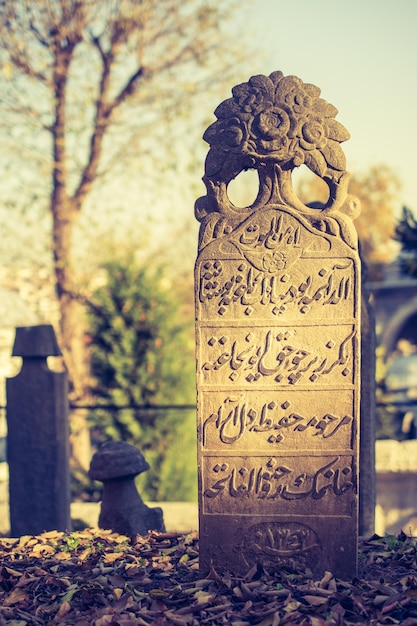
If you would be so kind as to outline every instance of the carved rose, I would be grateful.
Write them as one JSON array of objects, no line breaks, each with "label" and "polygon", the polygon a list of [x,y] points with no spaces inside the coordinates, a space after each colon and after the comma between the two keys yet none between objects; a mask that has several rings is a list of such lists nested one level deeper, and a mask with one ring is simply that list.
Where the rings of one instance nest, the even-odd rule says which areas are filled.
[{"label": "carved rose", "polygon": [[207,129],[203,138],[225,156],[229,152],[247,155],[259,164],[266,157],[284,165],[295,167],[304,163],[314,172],[320,176],[326,175],[330,178],[336,178],[345,167],[345,158],[339,144],[350,137],[347,130],[334,118],[338,110],[320,97],[320,90],[313,85],[305,84],[295,76],[284,77],[281,72],[275,72],[268,77],[260,75],[250,78],[248,82],[234,87],[232,91],[233,97],[220,104],[215,113],[218,120]]},{"label": "carved rose", "polygon": [[261,75],[252,77],[248,83],[244,83],[233,88],[232,91],[235,101],[240,109],[244,112],[251,113],[255,115],[264,109],[266,104],[272,105],[274,101],[274,88],[272,82],[268,82],[267,77]]},{"label": "carved rose", "polygon": [[283,77],[281,74],[276,90],[276,97],[284,102],[297,114],[301,114],[302,115],[313,107],[315,101],[319,98],[320,90],[316,86],[309,84],[305,84],[298,78],[294,76]]},{"label": "carved rose", "polygon": [[315,119],[310,119],[302,126],[300,141],[300,147],[306,150],[310,150],[323,148],[327,144],[327,139],[325,129],[323,122],[319,117]]},{"label": "carved rose", "polygon": [[286,264],[284,255],[281,252],[277,251],[273,253],[269,253],[265,254],[262,261],[263,269],[268,272],[273,273],[284,269]]}]

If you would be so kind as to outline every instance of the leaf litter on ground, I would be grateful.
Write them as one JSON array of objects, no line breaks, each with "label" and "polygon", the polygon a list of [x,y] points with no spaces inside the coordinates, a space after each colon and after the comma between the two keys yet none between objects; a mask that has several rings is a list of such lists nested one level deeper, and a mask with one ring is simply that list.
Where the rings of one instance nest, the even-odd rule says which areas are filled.
[{"label": "leaf litter on ground", "polygon": [[310,572],[298,573],[286,571],[271,573],[256,565],[244,576],[239,577],[218,573],[213,569],[204,577],[200,576],[198,565],[198,533],[155,533],[131,538],[101,529],[87,529],[79,532],[68,533],[51,531],[40,535],[0,539],[0,626],[26,626],[50,624],[66,624],[76,626],[188,626],[229,624],[233,626],[334,626],[383,625],[417,626],[417,539],[405,535],[382,537],[376,535],[360,542],[358,576],[350,581],[336,579],[330,571],[317,579]]}]

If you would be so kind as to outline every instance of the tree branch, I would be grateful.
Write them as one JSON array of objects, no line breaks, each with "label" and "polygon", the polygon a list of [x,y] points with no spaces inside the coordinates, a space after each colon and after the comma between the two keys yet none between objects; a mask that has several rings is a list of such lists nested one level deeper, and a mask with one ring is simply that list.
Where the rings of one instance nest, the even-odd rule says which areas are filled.
[{"label": "tree branch", "polygon": [[82,173],[79,184],[72,198],[72,203],[75,211],[80,211],[84,199],[88,193],[93,182],[96,176],[101,155],[104,136],[110,121],[111,111],[107,103],[107,98],[110,85],[110,77],[114,54],[113,47],[107,53],[103,50],[99,38],[92,38],[92,43],[96,46],[102,60],[103,67],[99,87],[99,91],[96,103],[96,110],[90,142],[89,153],[87,163]]},{"label": "tree branch", "polygon": [[143,77],[145,73],[145,69],[141,65],[137,70],[130,78],[124,87],[109,106],[109,115],[124,102],[135,90],[138,82]]},{"label": "tree branch", "polygon": [[22,54],[18,53],[16,54],[7,49],[11,65],[15,66],[27,76],[36,80],[37,81],[45,83],[50,82],[50,80],[47,75],[42,72],[36,70],[31,66],[26,58]]}]

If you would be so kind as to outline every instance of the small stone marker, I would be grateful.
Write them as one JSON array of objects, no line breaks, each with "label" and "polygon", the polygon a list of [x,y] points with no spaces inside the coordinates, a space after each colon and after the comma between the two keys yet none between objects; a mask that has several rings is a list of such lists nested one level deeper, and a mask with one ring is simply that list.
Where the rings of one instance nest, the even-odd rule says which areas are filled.
[{"label": "small stone marker", "polygon": [[[359,212],[359,201],[346,194],[349,177],[340,143],[350,136],[335,118],[338,110],[321,98],[319,88],[277,71],[269,76],[256,76],[232,89],[233,97],[221,103],[215,112],[217,119],[203,136],[210,145],[203,178],[208,194],[196,201],[196,216],[200,223],[199,250],[195,268],[198,412],[200,567],[203,573],[211,567],[245,574],[256,562],[268,570],[310,568],[315,572],[331,571],[338,576],[353,576],[357,568],[358,450],[360,382],[360,269],[356,233],[352,220]],[[324,180],[330,190],[327,204],[319,209],[304,206],[293,190],[291,171],[303,164]],[[259,194],[251,207],[239,208],[231,203],[226,192],[229,182],[248,168],[259,172]]]},{"label": "small stone marker", "polygon": [[48,370],[47,356],[61,356],[52,325],[46,325],[17,328],[12,355],[22,357],[22,368],[17,376],[6,380],[8,434],[7,439],[7,458],[9,466],[9,479],[11,536],[35,534],[51,530],[71,530],[70,504],[69,441],[67,373]]},{"label": "small stone marker", "polygon": [[129,536],[133,536],[137,534],[146,535],[148,531],[153,530],[161,532],[165,531],[162,508],[157,507],[151,508],[144,504],[136,488],[134,480],[135,476],[149,469],[149,465],[140,451],[133,446],[123,441],[110,441],[102,444],[91,460],[89,475],[92,479],[103,482],[103,496],[98,523],[100,528],[113,530],[115,532]]}]

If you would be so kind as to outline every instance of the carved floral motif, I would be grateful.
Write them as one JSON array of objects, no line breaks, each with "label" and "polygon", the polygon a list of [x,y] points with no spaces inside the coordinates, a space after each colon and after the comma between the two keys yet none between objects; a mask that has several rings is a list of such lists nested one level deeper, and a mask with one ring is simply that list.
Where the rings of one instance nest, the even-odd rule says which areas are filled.
[{"label": "carved floral motif", "polygon": [[[320,89],[312,84],[306,84],[294,76],[283,77],[282,72],[274,72],[270,76],[258,75],[232,89],[233,97],[222,102],[215,111],[217,119],[205,132],[204,138],[210,146],[205,165],[204,183],[207,189],[207,195],[197,200],[195,210],[197,219],[203,224],[200,233],[200,249],[214,239],[230,233],[255,210],[274,204],[298,210],[308,218],[315,229],[333,236],[341,236],[351,248],[356,248],[356,235],[351,222],[360,210],[359,201],[346,193],[350,174],[345,171],[345,156],[339,144],[349,138],[349,132],[335,118],[338,109],[320,97]],[[329,197],[326,205],[320,209],[305,206],[297,196],[292,186],[291,171],[303,164],[325,181],[329,189]],[[227,194],[227,185],[243,171],[255,169],[259,177],[259,192],[254,203],[250,207],[240,208],[233,205]],[[266,263],[277,265],[277,256],[266,259]]]},{"label": "carved floral motif", "polygon": [[244,155],[246,164],[254,166],[270,159],[283,165],[299,166],[304,163],[317,175],[334,179],[340,178],[340,174],[345,168],[345,158],[339,144],[349,138],[349,132],[334,118],[338,110],[321,98],[319,88],[310,84],[305,84],[295,76],[284,77],[281,72],[275,72],[268,77],[260,75],[252,77],[249,81],[233,88],[233,97],[220,104],[215,113],[218,120],[207,129],[204,138],[211,146],[206,165],[207,176],[213,176],[233,159],[228,158],[230,154]]}]

